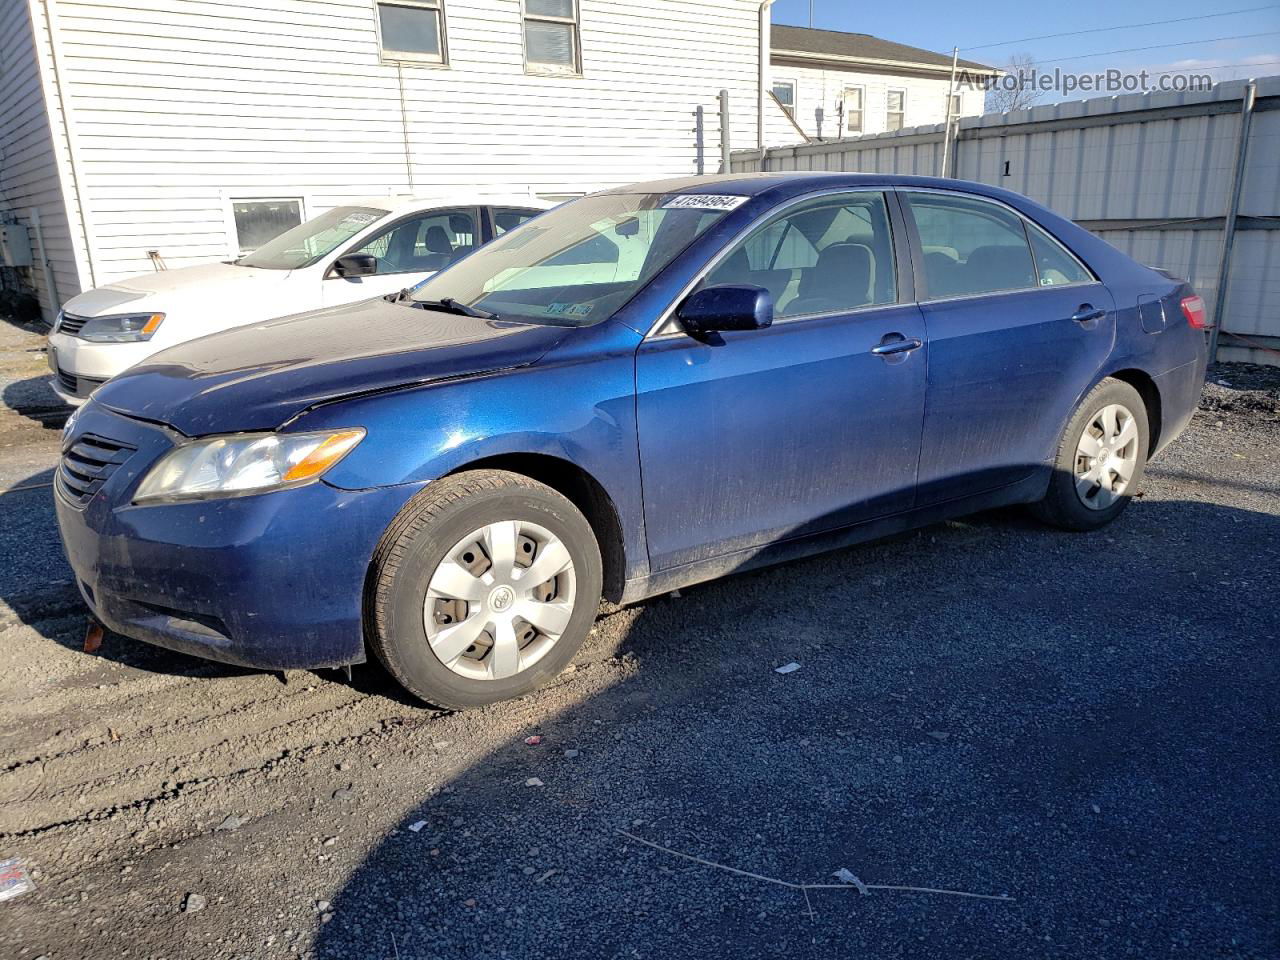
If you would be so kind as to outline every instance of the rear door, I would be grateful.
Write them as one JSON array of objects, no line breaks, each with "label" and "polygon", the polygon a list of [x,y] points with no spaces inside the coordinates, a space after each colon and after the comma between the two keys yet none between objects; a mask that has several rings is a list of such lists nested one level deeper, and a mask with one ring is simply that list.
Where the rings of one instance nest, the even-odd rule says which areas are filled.
[{"label": "rear door", "polygon": [[1081,392],[1089,386],[1114,346],[1115,306],[1110,293],[1082,263],[1043,230],[1003,204],[957,191],[901,191],[899,195],[913,232],[913,247],[929,344],[929,383],[924,422],[917,505],[925,505],[993,489],[1018,481],[1052,458],[1061,432]]},{"label": "rear door", "polygon": [[540,209],[533,208],[493,206],[484,208],[488,218],[485,242],[492,240],[512,229],[537,216],[544,211]]},{"label": "rear door", "polygon": [[673,325],[642,343],[637,356],[637,403],[646,531],[652,569],[660,570],[835,528],[909,508],[914,491],[925,390],[924,324],[918,307],[898,291],[911,286],[895,269],[893,204],[879,191],[853,191],[806,199],[765,221],[715,263],[701,285],[750,284],[770,289],[775,303],[775,322],[767,329],[724,333],[696,341]]}]

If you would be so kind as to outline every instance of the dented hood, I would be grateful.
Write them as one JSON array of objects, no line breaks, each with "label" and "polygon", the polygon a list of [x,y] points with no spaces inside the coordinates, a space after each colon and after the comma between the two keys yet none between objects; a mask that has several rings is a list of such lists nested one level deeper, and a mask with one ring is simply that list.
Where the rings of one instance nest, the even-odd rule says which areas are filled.
[{"label": "dented hood", "polygon": [[124,414],[169,425],[189,436],[276,428],[312,405],[340,397],[525,365],[537,360],[570,332],[567,328],[484,320],[395,304],[379,299],[280,319],[211,335],[166,349],[109,381],[94,394],[95,401]]}]

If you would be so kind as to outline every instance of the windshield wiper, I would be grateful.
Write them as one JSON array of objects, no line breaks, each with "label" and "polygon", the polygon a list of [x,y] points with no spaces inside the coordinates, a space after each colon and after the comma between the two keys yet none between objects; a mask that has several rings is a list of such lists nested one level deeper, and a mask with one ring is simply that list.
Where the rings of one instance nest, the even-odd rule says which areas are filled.
[{"label": "windshield wiper", "polygon": [[455,314],[489,320],[501,319],[496,313],[465,304],[451,297],[446,297],[433,301],[416,301],[415,306],[427,309],[436,309]]},{"label": "windshield wiper", "polygon": [[403,288],[396,293],[384,295],[383,299],[391,303],[398,303],[407,300],[412,300],[411,296],[413,288]]}]

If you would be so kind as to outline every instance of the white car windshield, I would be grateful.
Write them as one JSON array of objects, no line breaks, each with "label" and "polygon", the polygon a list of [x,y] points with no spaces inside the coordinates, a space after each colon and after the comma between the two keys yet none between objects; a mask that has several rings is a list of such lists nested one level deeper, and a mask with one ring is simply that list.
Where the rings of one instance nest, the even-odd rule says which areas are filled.
[{"label": "white car windshield", "polygon": [[538,324],[583,326],[600,322],[615,313],[710,225],[747,199],[743,197],[705,197],[695,194],[610,194],[587,196],[549,211],[509,232],[415,287],[410,299],[427,308]]},{"label": "white car windshield", "polygon": [[386,210],[371,207],[339,206],[284,232],[257,249],[234,262],[238,265],[266,269],[289,270],[309,266],[328,254],[353,236],[388,214]]}]

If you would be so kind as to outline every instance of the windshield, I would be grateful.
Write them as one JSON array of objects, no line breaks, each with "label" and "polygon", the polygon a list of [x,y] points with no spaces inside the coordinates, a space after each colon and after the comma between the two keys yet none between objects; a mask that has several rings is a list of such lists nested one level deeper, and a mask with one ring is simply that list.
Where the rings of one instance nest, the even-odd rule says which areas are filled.
[{"label": "windshield", "polygon": [[604,194],[581,198],[547,212],[504,235],[416,287],[411,299],[429,306],[442,305],[459,313],[458,304],[505,319],[541,324],[583,326],[600,322],[615,313],[699,234],[747,198],[668,194]]},{"label": "windshield", "polygon": [[291,270],[311,265],[376,221],[387,215],[388,211],[370,207],[340,206],[288,230],[235,262],[239,265],[266,269]]}]

